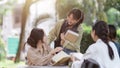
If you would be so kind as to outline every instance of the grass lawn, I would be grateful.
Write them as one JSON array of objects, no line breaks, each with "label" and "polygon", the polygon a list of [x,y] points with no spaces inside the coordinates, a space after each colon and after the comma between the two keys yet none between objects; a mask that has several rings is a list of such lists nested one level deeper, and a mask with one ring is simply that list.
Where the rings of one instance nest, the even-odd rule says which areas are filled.
[{"label": "grass lawn", "polygon": [[6,60],[4,61],[0,61],[0,68],[17,68],[18,66],[25,65],[25,62],[14,63],[14,62],[10,60]]}]

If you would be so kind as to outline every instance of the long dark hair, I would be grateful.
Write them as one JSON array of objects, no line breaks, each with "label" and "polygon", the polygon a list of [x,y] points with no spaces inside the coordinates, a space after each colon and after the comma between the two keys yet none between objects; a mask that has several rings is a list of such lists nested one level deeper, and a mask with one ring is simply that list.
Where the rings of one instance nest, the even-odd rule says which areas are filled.
[{"label": "long dark hair", "polygon": [[109,36],[110,40],[115,39],[117,34],[116,29],[114,25],[108,25],[109,29]]},{"label": "long dark hair", "polygon": [[95,30],[95,34],[105,43],[107,44],[108,50],[109,55],[112,60],[114,58],[114,54],[112,49],[108,43],[109,42],[108,33],[109,35],[108,27],[107,23],[103,21],[97,21],[94,25],[92,29],[93,30]]},{"label": "long dark hair", "polygon": [[31,32],[29,38],[28,36],[27,42],[31,47],[36,48],[37,48],[37,44],[40,39],[43,43],[44,41],[43,40],[44,36],[44,32],[43,29],[35,28],[33,28]]},{"label": "long dark hair", "polygon": [[[73,18],[76,20],[80,20],[71,28],[69,29],[75,32],[78,32],[77,29],[80,24],[82,24],[82,23],[84,19],[84,14],[81,10],[77,8],[73,8],[73,9],[69,11],[67,16],[71,16],[69,15],[73,14]],[[70,25],[66,22],[69,22],[67,20],[63,21],[66,23],[63,24],[65,29],[64,28],[65,32],[70,28],[66,28]]]},{"label": "long dark hair", "polygon": [[71,16],[69,15],[73,14],[73,18],[76,20],[80,20],[79,21],[75,26],[76,27],[77,25],[77,27],[83,22],[84,18],[84,14],[81,10],[77,8],[73,8],[70,12],[69,10],[68,16]]}]

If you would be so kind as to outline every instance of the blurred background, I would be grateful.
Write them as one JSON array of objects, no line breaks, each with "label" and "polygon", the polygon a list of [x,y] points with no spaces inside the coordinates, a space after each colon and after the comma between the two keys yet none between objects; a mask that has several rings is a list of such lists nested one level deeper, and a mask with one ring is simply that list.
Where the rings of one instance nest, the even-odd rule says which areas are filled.
[{"label": "blurred background", "polygon": [[[120,44],[120,0],[0,0],[0,67],[9,68],[15,68],[20,65],[25,65],[24,52],[24,44],[26,41],[29,35],[32,28],[36,27],[44,29],[44,30],[47,36],[49,32],[52,28],[53,28],[56,22],[61,19],[65,19],[68,12],[70,10],[73,8],[79,8],[85,15],[84,23],[82,25],[84,32],[82,41],[80,45],[81,45],[81,52],[84,53],[90,44],[94,43],[93,42],[90,35],[91,27],[97,19],[98,20],[103,20],[107,22],[108,24],[112,24],[116,26],[117,30],[117,38]],[[50,46],[53,47],[53,44]]]}]

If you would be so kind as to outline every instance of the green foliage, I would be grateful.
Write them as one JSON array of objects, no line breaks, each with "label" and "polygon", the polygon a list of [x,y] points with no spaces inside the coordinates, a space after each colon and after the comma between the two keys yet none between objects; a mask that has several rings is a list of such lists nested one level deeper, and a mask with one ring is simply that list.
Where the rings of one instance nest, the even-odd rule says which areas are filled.
[{"label": "green foliage", "polygon": [[73,8],[77,7],[78,9],[80,6],[79,7],[80,3],[79,5],[78,0],[57,0],[56,3],[56,11],[58,15],[58,19],[62,19],[67,17],[66,16],[68,12],[69,11]]},{"label": "green foliage", "polygon": [[107,11],[108,21],[109,24],[113,24],[115,21],[115,19],[116,9],[112,8]]},{"label": "green foliage", "polygon": [[120,29],[118,29],[117,32],[117,39],[120,44]]},{"label": "green foliage", "polygon": [[1,38],[0,39],[0,61],[1,61],[5,60],[6,56],[5,46]]},{"label": "green foliage", "polygon": [[83,36],[81,43],[81,47],[80,48],[82,53],[86,53],[85,52],[89,46],[90,45],[93,43],[93,40],[92,40],[90,32],[91,32],[91,26],[86,26],[84,23],[82,26],[84,31]]},{"label": "green foliage", "polygon": [[85,53],[85,52],[89,46],[90,45],[94,42],[93,41],[90,34],[91,33],[85,32],[84,31],[83,36],[81,43],[81,48],[80,46],[81,53]]},{"label": "green foliage", "polygon": [[90,33],[91,29],[92,29],[91,26],[87,26],[86,24],[82,24],[82,29],[83,27],[84,32]]},{"label": "green foliage", "polygon": [[8,2],[2,5],[0,5],[0,13],[1,15],[5,15],[6,13],[7,12],[11,10],[12,10],[14,5],[17,0],[9,0]]},{"label": "green foliage", "polygon": [[56,12],[57,16],[58,19],[66,18],[66,16],[69,10],[70,10],[75,7],[79,8],[79,10],[80,8],[82,12],[83,10],[84,14],[84,22],[89,25],[93,24],[93,21],[96,20],[103,20],[107,22],[107,17],[105,12],[104,11],[104,6],[105,8],[104,3],[106,3],[106,0],[57,0],[56,3],[56,10],[57,14]]},{"label": "green foliage", "polygon": [[108,22],[109,24],[113,24],[120,27],[120,12],[114,8],[112,8],[107,11]]},{"label": "green foliage", "polygon": [[111,7],[112,7],[120,11],[120,0],[107,0],[105,4],[105,11],[109,10]]},{"label": "green foliage", "polygon": [[100,20],[107,22],[109,21],[107,21],[107,17],[105,13],[106,12],[99,12],[98,16],[97,14],[97,19]]}]

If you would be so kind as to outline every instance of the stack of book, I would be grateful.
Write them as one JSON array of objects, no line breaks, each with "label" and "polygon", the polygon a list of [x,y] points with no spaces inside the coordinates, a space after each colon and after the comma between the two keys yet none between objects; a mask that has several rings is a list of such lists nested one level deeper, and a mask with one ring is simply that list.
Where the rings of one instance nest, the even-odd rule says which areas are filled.
[{"label": "stack of book", "polygon": [[65,40],[66,40],[73,43],[76,42],[79,36],[79,34],[71,30],[68,30],[65,35]]}]

